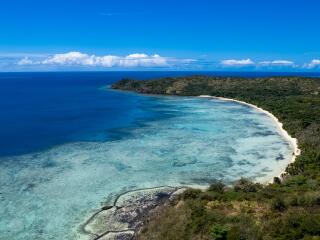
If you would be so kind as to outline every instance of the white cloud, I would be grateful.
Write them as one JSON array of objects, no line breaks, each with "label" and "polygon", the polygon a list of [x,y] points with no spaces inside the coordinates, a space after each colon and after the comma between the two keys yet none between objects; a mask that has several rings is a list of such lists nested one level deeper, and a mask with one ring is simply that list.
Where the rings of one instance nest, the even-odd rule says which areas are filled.
[{"label": "white cloud", "polygon": [[26,57],[22,59],[17,63],[20,65],[42,65],[73,66],[81,66],[104,67],[161,67],[173,65],[178,64],[183,64],[190,63],[196,60],[190,59],[179,59],[163,57],[157,54],[152,55],[148,55],[143,53],[138,53],[130,54],[124,57],[120,56],[108,55],[103,56],[89,55],[85,53],[77,52],[69,52],[67,53],[59,54],[55,54],[39,61],[32,60]]},{"label": "white cloud", "polygon": [[250,59],[246,59],[238,60],[232,59],[230,60],[225,60],[221,61],[221,64],[225,66],[248,66],[253,65],[256,63]]},{"label": "white cloud", "polygon": [[34,64],[32,63],[34,62],[27,57],[22,58],[24,59],[19,60],[17,64],[20,65],[27,65]]},{"label": "white cloud", "polygon": [[165,66],[169,65],[169,59],[162,57],[156,54],[151,56],[149,56],[145,54],[131,54],[122,59],[120,59],[120,66],[126,67],[143,66],[151,67],[152,66]]},{"label": "white cloud", "polygon": [[280,60],[264,61],[256,62],[248,58],[249,59],[245,59],[235,60],[236,59],[225,60],[221,61],[221,64],[226,67],[244,67],[248,66],[263,67],[294,67],[296,66],[294,62],[293,61],[285,60]]},{"label": "white cloud", "polygon": [[259,64],[257,65],[264,66],[293,66],[296,64],[292,61],[286,60],[275,60],[271,61],[263,61],[259,62]]},{"label": "white cloud", "polygon": [[148,55],[140,53],[134,53],[136,54],[131,54],[126,57],[128,58],[147,58],[148,56]]},{"label": "white cloud", "polygon": [[89,55],[78,52],[71,52],[67,53],[61,54],[56,54],[52,56],[47,58],[39,63],[43,64],[47,64],[62,65],[90,65],[94,64],[94,56],[89,56]]},{"label": "white cloud", "polygon": [[314,59],[309,63],[304,65],[304,67],[312,69],[313,68],[320,67],[320,60],[318,59]]}]

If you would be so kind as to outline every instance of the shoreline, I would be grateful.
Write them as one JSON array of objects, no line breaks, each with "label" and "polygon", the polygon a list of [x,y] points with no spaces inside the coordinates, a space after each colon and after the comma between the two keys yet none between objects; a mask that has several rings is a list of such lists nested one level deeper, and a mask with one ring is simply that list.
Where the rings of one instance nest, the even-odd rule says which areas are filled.
[{"label": "shoreline", "polygon": [[[290,145],[293,149],[293,154],[290,161],[287,166],[295,161],[297,157],[301,154],[301,151],[298,146],[298,141],[297,139],[292,137],[283,127],[283,125],[276,116],[272,114],[272,113],[257,106],[246,102],[230,98],[221,97],[206,95],[201,95],[197,97],[204,98],[215,99],[229,102],[233,102],[244,105],[248,106],[262,113],[263,113],[269,117],[275,122],[281,136],[288,141]],[[285,172],[285,169],[279,173],[276,177],[282,178],[282,176]],[[267,183],[272,183],[274,179],[270,179]]]},{"label": "shoreline", "polygon": [[[120,194],[114,201],[112,205],[104,206],[98,211],[91,216],[88,220],[79,227],[81,228],[80,232],[82,236],[91,236],[90,240],[92,239],[96,240],[104,238],[110,234],[121,235],[125,238],[125,235],[127,235],[128,239],[135,239],[136,234],[138,234],[144,224],[143,223],[146,218],[155,211],[165,205],[177,194],[189,187],[193,187],[198,189],[203,190],[207,189],[207,186],[193,185],[195,186],[178,186],[174,187],[170,186],[159,186],[151,188],[141,189],[136,189]],[[123,229],[112,230],[108,230],[104,229],[100,234],[96,233],[102,228],[106,227],[106,223],[102,224],[100,223],[104,221],[99,220],[99,218],[103,219],[105,215],[99,216],[100,214],[104,214],[109,211],[116,208],[117,210],[123,208],[117,206],[117,201],[123,196],[133,192],[145,192],[146,195],[149,189],[159,189],[167,187],[175,190],[170,193],[166,193],[169,197],[165,199],[158,201],[157,197],[153,197],[151,201],[153,202],[150,207],[144,207],[145,201],[142,197],[138,202],[136,206],[136,210],[142,208],[141,216],[135,219],[131,219],[132,222],[126,218],[126,222],[131,226]],[[272,113],[261,108],[253,104],[238,100],[229,98],[219,97],[207,95],[201,95],[197,97],[203,98],[220,100],[228,102],[233,102],[244,105],[248,106],[266,115],[275,122],[277,128],[279,133],[283,138],[287,140],[293,151],[292,156],[288,164],[293,163],[298,155],[302,154],[299,148],[297,139],[290,136],[288,132],[283,128],[283,124]],[[100,222],[97,227],[96,232],[92,229],[90,229],[90,225],[95,222]],[[265,181],[256,181],[264,184],[273,183],[273,177],[272,179]],[[276,175],[281,178],[285,172],[285,170],[280,169],[278,170],[282,170]],[[124,214],[128,216],[128,213]]]}]

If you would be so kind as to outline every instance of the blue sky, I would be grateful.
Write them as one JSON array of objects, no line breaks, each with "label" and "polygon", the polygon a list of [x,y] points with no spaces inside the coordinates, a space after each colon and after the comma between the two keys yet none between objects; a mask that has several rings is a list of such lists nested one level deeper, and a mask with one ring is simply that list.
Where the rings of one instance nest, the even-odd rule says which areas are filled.
[{"label": "blue sky", "polygon": [[135,0],[102,1],[94,0],[63,0],[46,1],[42,0],[3,0],[0,4],[0,71],[85,70],[130,70],[145,69],[194,70],[241,70],[286,71],[320,71],[320,0],[197,0],[163,0],[159,1]]}]

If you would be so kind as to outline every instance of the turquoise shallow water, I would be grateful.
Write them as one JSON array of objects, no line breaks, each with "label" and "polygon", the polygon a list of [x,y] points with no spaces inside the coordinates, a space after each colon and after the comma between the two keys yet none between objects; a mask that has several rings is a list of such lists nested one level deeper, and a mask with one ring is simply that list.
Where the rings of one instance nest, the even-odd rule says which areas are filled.
[{"label": "turquoise shallow water", "polygon": [[168,185],[172,186],[187,185],[206,185],[215,179],[222,179],[228,183],[243,176],[258,180],[270,179],[287,165],[292,155],[292,150],[286,140],[281,137],[275,124],[269,117],[250,107],[231,102],[187,97],[166,97],[144,96],[139,106],[142,110],[151,112],[160,118],[150,118],[144,121],[140,119],[136,125],[114,128],[109,132],[121,133],[121,138],[108,139],[97,141],[75,141],[54,146],[48,149],[19,155],[5,156],[1,158],[0,179],[1,183],[0,220],[0,234],[2,239],[74,239],[78,228],[94,210],[114,196],[130,189]]}]

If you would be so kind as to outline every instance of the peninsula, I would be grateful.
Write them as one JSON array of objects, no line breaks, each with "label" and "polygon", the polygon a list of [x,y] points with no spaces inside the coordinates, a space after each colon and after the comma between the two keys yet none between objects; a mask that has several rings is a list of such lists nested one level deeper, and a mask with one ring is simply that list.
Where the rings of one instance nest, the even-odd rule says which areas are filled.
[{"label": "peninsula", "polygon": [[254,183],[246,179],[241,179],[232,186],[226,186],[221,182],[213,183],[209,189],[205,191],[194,189],[188,189],[173,200],[161,207],[161,211],[157,210],[151,211],[138,235],[138,239],[319,239],[320,229],[320,78],[288,77],[248,78],[199,76],[167,78],[140,81],[142,80],[124,79],[112,85],[112,88],[146,94],[154,94],[188,96],[197,96],[204,95],[231,99],[251,104],[271,113],[283,124],[283,128],[294,138],[298,140],[299,149],[297,148],[296,154],[302,153],[287,168],[281,177],[275,176],[274,181],[265,185],[258,183]]}]

